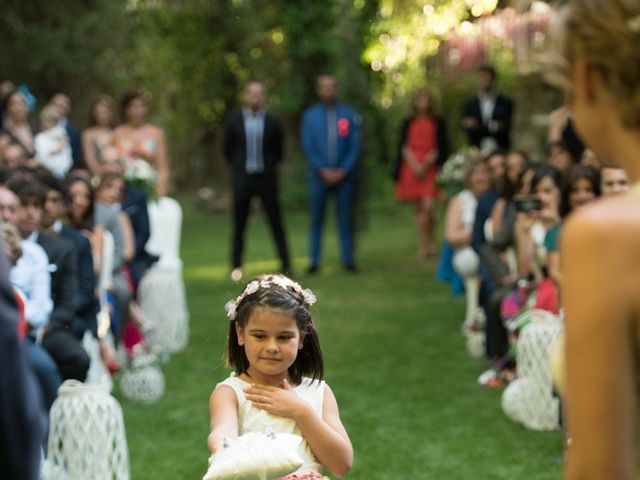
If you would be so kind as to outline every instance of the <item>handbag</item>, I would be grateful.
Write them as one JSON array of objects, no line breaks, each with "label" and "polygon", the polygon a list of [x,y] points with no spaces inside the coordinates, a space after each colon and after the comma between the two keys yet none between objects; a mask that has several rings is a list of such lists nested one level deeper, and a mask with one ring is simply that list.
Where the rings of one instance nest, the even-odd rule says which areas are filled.
[{"label": "handbag", "polygon": [[268,432],[267,433],[257,432],[246,433],[234,439],[225,439],[225,446],[210,457],[210,465],[202,480],[272,480],[291,474],[300,468],[304,463],[298,452],[303,437],[292,434]]}]

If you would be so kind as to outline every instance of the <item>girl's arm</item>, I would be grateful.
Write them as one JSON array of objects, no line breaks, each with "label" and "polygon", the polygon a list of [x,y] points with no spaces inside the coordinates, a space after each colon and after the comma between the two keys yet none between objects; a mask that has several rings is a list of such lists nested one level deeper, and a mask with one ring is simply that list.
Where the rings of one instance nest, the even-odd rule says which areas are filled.
[{"label": "girl's arm", "polygon": [[329,386],[325,384],[323,404],[323,413],[321,419],[313,409],[308,415],[302,415],[296,422],[320,463],[332,473],[340,477],[346,475],[351,469],[353,462],[353,447],[340,418],[337,402],[333,393]]},{"label": "girl's arm", "polygon": [[272,414],[293,419],[301,430],[302,434],[320,463],[333,474],[337,476],[344,476],[350,471],[353,460],[353,449],[348,436],[340,419],[336,400],[330,388],[325,384],[322,415],[315,411],[311,405],[296,394],[285,379],[282,388],[260,385],[253,385],[244,391],[247,397],[255,406],[263,409]]},{"label": "girl's arm", "polygon": [[461,213],[461,198],[457,195],[452,198],[446,211],[445,230],[445,237],[448,243],[454,248],[459,248],[467,246],[471,243],[471,230],[467,228],[462,224]]},{"label": "girl's arm", "polygon": [[236,394],[230,387],[224,386],[220,386],[214,390],[210,397],[209,406],[210,416],[211,422],[210,427],[211,431],[208,437],[208,446],[213,455],[223,446],[224,437],[234,438],[238,436],[238,424],[237,401]]},{"label": "girl's arm", "polygon": [[124,212],[119,212],[119,220],[123,234],[124,240],[124,258],[125,262],[129,262],[133,258],[135,251],[135,241],[133,229],[131,222],[128,215]]}]

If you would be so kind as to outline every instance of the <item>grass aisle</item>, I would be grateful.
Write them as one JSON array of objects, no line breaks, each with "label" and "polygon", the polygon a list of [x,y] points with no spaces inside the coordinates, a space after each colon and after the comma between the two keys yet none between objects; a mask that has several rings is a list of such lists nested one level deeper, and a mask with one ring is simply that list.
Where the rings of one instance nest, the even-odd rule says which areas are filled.
[{"label": "grass aisle", "polygon": [[[363,271],[357,275],[343,273],[338,267],[334,224],[329,222],[325,243],[327,251],[321,275],[301,281],[314,291],[319,299],[314,308],[326,362],[326,379],[337,396],[342,416],[355,448],[355,464],[349,479],[474,479],[514,479],[539,480],[561,478],[561,434],[531,432],[509,421],[500,410],[500,390],[483,389],[476,384],[476,378],[487,365],[466,355],[459,328],[464,312],[463,299],[452,299],[447,286],[434,280],[435,261],[421,262],[415,261],[415,242],[409,209],[390,205],[372,217],[370,227],[360,240],[359,261]],[[194,211],[186,200],[183,239],[184,272],[191,318],[190,345],[185,352],[174,355],[165,369],[168,390],[161,401],[153,405],[134,404],[121,399],[125,415],[133,480],[162,479],[200,479],[207,467],[208,397],[214,385],[228,375],[222,364],[227,326],[223,304],[238,293],[239,287],[228,280],[229,217]],[[272,259],[274,255],[270,235],[261,216],[250,223],[247,255],[249,276],[278,268],[275,260],[252,262],[256,259]],[[298,273],[306,266],[306,216],[299,215],[289,218],[289,233]]]}]

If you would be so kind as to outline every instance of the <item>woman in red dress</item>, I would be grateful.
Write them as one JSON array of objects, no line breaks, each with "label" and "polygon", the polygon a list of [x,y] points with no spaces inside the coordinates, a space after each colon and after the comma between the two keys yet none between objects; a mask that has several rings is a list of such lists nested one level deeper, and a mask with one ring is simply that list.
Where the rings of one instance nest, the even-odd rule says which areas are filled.
[{"label": "woman in red dress", "polygon": [[396,185],[395,190],[395,197],[397,201],[413,202],[419,243],[418,258],[425,258],[436,254],[436,250],[434,230],[436,220],[435,215],[435,199],[437,194],[436,179],[440,167],[447,157],[448,153],[445,127],[444,122],[434,115],[434,101],[431,92],[424,87],[415,94],[413,101],[414,115],[403,123],[398,159],[395,172]]}]

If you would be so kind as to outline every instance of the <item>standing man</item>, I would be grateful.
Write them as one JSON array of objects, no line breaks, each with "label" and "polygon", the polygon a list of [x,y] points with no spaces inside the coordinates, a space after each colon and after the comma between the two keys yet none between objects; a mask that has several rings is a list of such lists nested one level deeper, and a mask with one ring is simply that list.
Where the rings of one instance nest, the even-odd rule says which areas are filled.
[{"label": "standing man", "polygon": [[310,167],[311,226],[310,235],[310,265],[307,272],[312,275],[319,270],[321,255],[321,241],[326,203],[329,195],[335,195],[337,203],[338,226],[341,246],[341,261],[344,268],[352,273],[357,271],[354,258],[354,212],[357,166],[361,149],[358,113],[351,107],[338,102],[338,86],[336,77],[327,73],[317,77],[317,93],[321,101],[304,112],[302,120],[302,148]]},{"label": "standing man", "polygon": [[264,84],[252,80],[245,87],[243,95],[243,109],[232,114],[226,121],[223,145],[224,154],[232,169],[233,213],[232,263],[231,279],[238,282],[243,276],[242,267],[245,229],[252,198],[257,195],[260,199],[269,223],[280,259],[282,273],[291,274],[291,266],[278,196],[278,183],[277,166],[283,155],[283,132],[279,121],[273,116],[265,111],[266,95]]},{"label": "standing man", "polygon": [[474,96],[466,101],[463,108],[462,126],[468,137],[469,144],[478,147],[483,153],[488,154],[498,149],[506,150],[510,149],[510,134],[513,111],[513,103],[511,99],[495,91],[496,71],[491,65],[483,65],[478,70],[478,76],[480,91]]}]

